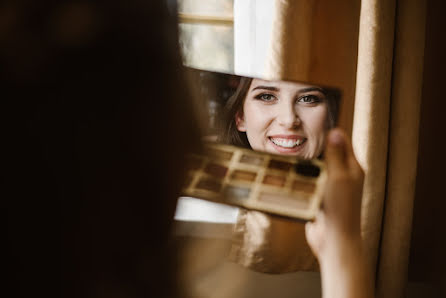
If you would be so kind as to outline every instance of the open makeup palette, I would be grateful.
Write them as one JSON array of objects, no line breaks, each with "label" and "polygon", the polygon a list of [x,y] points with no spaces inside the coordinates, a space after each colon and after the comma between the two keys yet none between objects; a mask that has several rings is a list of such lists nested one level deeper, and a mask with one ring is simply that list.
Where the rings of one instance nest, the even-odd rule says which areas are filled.
[{"label": "open makeup palette", "polygon": [[205,146],[205,154],[189,156],[188,178],[183,190],[182,195],[208,200],[215,202],[233,205],[299,219],[312,220],[319,208],[326,177],[324,163],[319,160],[305,160],[294,157],[274,155],[228,145],[210,143]]}]

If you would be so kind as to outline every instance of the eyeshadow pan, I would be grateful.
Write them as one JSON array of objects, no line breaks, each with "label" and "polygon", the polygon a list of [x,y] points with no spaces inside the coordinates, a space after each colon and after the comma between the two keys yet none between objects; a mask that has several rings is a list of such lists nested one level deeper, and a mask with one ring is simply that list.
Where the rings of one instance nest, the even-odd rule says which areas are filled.
[{"label": "eyeshadow pan", "polygon": [[224,190],[224,195],[229,198],[248,198],[250,193],[250,189],[248,188],[232,186],[226,186]]},{"label": "eyeshadow pan", "polygon": [[232,172],[231,179],[238,180],[250,181],[250,182],[254,181],[257,175],[255,172],[240,170],[235,170]]},{"label": "eyeshadow pan", "polygon": [[269,203],[270,204],[279,205],[283,207],[302,209],[306,209],[308,206],[308,200],[309,196],[301,195],[296,196],[295,194],[294,196],[280,195],[275,193],[261,192],[258,198],[259,202]]},{"label": "eyeshadow pan", "polygon": [[281,187],[285,184],[285,177],[278,176],[272,175],[265,175],[264,179],[263,180],[263,184],[271,185]]},{"label": "eyeshadow pan", "polygon": [[320,174],[320,168],[309,160],[300,160],[295,166],[295,170],[298,174],[309,177],[318,177]]},{"label": "eyeshadow pan", "polygon": [[316,187],[316,186],[313,182],[298,180],[294,180],[292,186],[293,191],[303,192],[311,194],[313,193]]},{"label": "eyeshadow pan", "polygon": [[209,148],[208,150],[209,156],[217,159],[226,161],[230,161],[233,155],[233,153],[231,152],[220,150],[213,148]]},{"label": "eyeshadow pan", "polygon": [[203,178],[197,183],[196,187],[197,189],[201,189],[210,191],[218,193],[220,191],[221,187],[221,183],[218,182],[212,179],[207,178]]},{"label": "eyeshadow pan", "polygon": [[210,163],[205,167],[204,172],[215,177],[222,178],[226,175],[228,168],[226,167],[218,164],[212,163]]},{"label": "eyeshadow pan", "polygon": [[252,165],[256,165],[258,166],[263,164],[264,159],[263,157],[255,156],[256,155],[243,154],[240,159],[239,161],[242,163],[250,164]]},{"label": "eyeshadow pan", "polygon": [[292,164],[288,162],[276,160],[275,159],[271,159],[268,165],[269,168],[279,170],[285,171],[289,171],[289,170],[292,166]]}]

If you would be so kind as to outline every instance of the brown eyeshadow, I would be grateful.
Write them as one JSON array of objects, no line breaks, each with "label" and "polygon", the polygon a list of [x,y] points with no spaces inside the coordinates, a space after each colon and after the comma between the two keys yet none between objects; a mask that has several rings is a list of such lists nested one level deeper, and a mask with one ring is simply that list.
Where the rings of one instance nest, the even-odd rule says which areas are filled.
[{"label": "brown eyeshadow", "polygon": [[258,166],[263,164],[264,158],[257,156],[247,154],[243,154],[240,159],[239,161],[242,163],[254,165],[258,165]]},{"label": "brown eyeshadow", "polygon": [[207,178],[203,178],[197,183],[196,187],[197,189],[201,189],[215,192],[219,192],[221,188],[221,183],[218,182],[214,180]]},{"label": "brown eyeshadow", "polygon": [[281,187],[285,184],[285,177],[278,176],[272,175],[265,175],[264,179],[263,180],[263,184],[266,184]]},{"label": "brown eyeshadow", "polygon": [[254,181],[257,175],[255,172],[246,171],[242,170],[235,170],[232,172],[231,179],[237,180],[250,181],[250,182]]},{"label": "brown eyeshadow", "polygon": [[258,198],[259,202],[262,202],[270,204],[277,205],[289,208],[302,209],[304,209],[308,207],[308,202],[309,196],[307,195],[293,195],[291,196],[276,194],[275,193],[261,192]]},{"label": "brown eyeshadow", "polygon": [[269,168],[278,170],[287,171],[292,167],[292,163],[282,161],[271,159],[268,165]]},{"label": "brown eyeshadow", "polygon": [[230,198],[238,198],[236,199],[243,198],[248,198],[250,193],[250,189],[248,188],[232,186],[226,186],[224,190],[224,193],[225,197]]},{"label": "brown eyeshadow", "polygon": [[230,161],[234,153],[211,148],[209,149],[208,150],[208,155],[212,158],[214,158],[225,161]]},{"label": "brown eyeshadow", "polygon": [[227,167],[213,163],[210,163],[205,167],[204,172],[215,177],[221,178],[225,177],[226,174],[228,169]]},{"label": "brown eyeshadow", "polygon": [[298,180],[294,180],[292,187],[293,191],[309,193],[309,194],[313,193],[316,187],[316,186],[313,182]]}]

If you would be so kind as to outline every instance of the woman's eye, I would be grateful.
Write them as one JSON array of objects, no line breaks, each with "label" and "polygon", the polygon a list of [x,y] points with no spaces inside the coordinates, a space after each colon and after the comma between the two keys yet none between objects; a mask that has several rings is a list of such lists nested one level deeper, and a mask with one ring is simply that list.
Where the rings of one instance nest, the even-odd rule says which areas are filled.
[{"label": "woman's eye", "polygon": [[255,98],[260,100],[268,102],[271,101],[275,100],[275,96],[271,94],[264,93],[264,94],[257,95]]},{"label": "woman's eye", "polygon": [[300,103],[311,104],[321,102],[321,99],[318,97],[314,95],[307,95],[299,98],[298,101]]}]

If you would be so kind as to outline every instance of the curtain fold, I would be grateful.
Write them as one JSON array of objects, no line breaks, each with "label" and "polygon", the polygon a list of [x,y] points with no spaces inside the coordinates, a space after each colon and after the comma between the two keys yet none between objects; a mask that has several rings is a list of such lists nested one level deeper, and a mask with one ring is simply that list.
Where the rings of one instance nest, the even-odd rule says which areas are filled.
[{"label": "curtain fold", "polygon": [[390,0],[363,0],[361,6],[358,52],[358,61],[354,115],[352,141],[356,156],[366,174],[364,185],[361,226],[366,249],[370,264],[375,272],[378,256],[382,218],[385,194],[390,108],[392,68],[396,1]]},{"label": "curtain fold", "polygon": [[391,110],[388,163],[386,198],[377,279],[377,291],[378,297],[404,297],[407,280],[407,272],[411,237],[413,204],[415,193],[416,171],[417,164],[419,129],[420,106],[422,91],[425,33],[426,5],[424,1],[415,0],[398,1],[396,17],[396,28],[392,80]]},{"label": "curtain fold", "polygon": [[425,17],[425,9],[423,1],[417,0],[397,1],[372,0],[362,1],[358,56],[358,68],[353,133],[353,142],[358,159],[367,172],[364,188],[362,229],[371,264],[377,270],[377,297],[403,297],[407,278],[407,270],[415,183],[418,142],[419,110],[422,82]]}]

